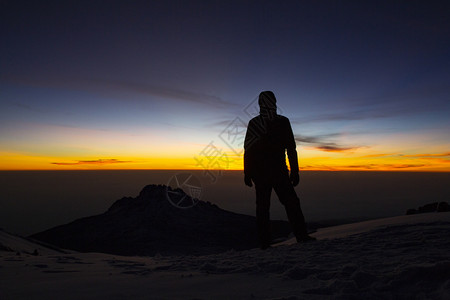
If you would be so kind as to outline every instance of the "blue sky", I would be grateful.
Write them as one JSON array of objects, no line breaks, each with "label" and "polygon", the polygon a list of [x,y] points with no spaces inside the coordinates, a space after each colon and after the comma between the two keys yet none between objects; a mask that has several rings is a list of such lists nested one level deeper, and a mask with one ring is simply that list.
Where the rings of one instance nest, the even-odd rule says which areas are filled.
[{"label": "blue sky", "polygon": [[[0,106],[0,152],[5,169],[59,168],[54,162],[66,163],[88,161],[123,161],[123,165],[100,163],[96,167],[152,168],[187,168],[193,166],[192,158],[212,141],[236,160],[232,168],[239,168],[241,161],[218,136],[237,117],[248,123],[244,109],[264,90],[274,90],[282,113],[290,118],[297,140],[301,167],[312,169],[380,169],[449,170],[450,133],[450,45],[449,4],[444,1],[319,1],[133,1],[1,1]],[[439,161],[427,159],[423,156],[439,157]],[[405,155],[415,155],[416,159],[405,159]]]}]

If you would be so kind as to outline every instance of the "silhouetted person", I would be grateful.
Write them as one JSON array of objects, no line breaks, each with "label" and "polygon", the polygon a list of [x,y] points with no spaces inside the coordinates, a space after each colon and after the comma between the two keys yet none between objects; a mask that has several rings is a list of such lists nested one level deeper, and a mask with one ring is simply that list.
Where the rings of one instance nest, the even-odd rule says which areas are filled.
[{"label": "silhouetted person", "polygon": [[[270,91],[265,91],[260,93],[259,97],[260,115],[250,120],[245,138],[244,169],[246,185],[252,187],[252,180],[255,184],[256,196],[256,213],[258,234],[261,248],[265,249],[269,247],[271,242],[270,231],[270,200],[272,189],[274,189],[280,201],[285,207],[288,219],[298,242],[308,241],[316,239],[307,234],[306,226],[299,199],[294,189],[299,182],[299,171],[296,145],[289,119],[276,113],[276,99],[274,93]],[[288,156],[291,172],[289,173],[286,163],[286,151]]]}]

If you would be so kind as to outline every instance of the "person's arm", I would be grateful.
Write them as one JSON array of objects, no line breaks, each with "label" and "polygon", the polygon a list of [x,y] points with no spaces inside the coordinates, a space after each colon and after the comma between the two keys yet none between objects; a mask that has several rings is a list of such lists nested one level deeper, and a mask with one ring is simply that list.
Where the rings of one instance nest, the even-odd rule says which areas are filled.
[{"label": "person's arm", "polygon": [[287,120],[288,129],[287,144],[286,146],[288,159],[289,159],[290,171],[290,178],[294,186],[296,186],[299,182],[299,172],[298,157],[296,149],[296,144],[293,132],[289,120]]},{"label": "person's arm", "polygon": [[252,181],[251,177],[253,165],[252,166],[251,151],[251,145],[254,141],[255,137],[254,134],[253,125],[251,121],[250,121],[247,127],[247,130],[244,143],[244,181],[247,186],[251,187],[252,185]]}]

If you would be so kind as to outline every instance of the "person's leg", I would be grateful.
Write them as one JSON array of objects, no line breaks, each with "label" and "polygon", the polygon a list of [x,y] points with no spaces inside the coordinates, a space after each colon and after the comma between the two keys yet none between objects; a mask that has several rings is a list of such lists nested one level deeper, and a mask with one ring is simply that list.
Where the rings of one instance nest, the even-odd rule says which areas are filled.
[{"label": "person's leg", "polygon": [[306,226],[305,220],[302,212],[299,199],[291,182],[287,173],[282,175],[281,175],[274,186],[274,189],[280,201],[284,205],[287,215],[288,219],[291,225],[293,232],[296,237],[297,241],[302,241],[308,236]]},{"label": "person's leg", "polygon": [[271,242],[270,227],[270,199],[272,188],[270,184],[262,182],[255,182],[256,198],[256,216],[258,236],[261,248],[264,249],[269,247]]}]

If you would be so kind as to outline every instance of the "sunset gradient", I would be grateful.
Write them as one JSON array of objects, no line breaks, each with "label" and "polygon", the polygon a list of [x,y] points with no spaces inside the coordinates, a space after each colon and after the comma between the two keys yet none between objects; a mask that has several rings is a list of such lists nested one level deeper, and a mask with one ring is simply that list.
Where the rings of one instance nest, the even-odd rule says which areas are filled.
[{"label": "sunset gradient", "polygon": [[243,2],[151,1],[133,4],[112,2],[106,7],[100,2],[32,2],[22,6],[13,1],[2,1],[0,12],[2,45],[0,52],[0,170],[177,169],[242,169],[242,143],[248,121],[257,113],[257,96],[261,90],[273,90],[278,99],[279,113],[289,118],[296,138],[300,170],[434,171],[450,172],[450,79],[448,2],[420,2],[364,1],[357,3],[283,1]]}]

